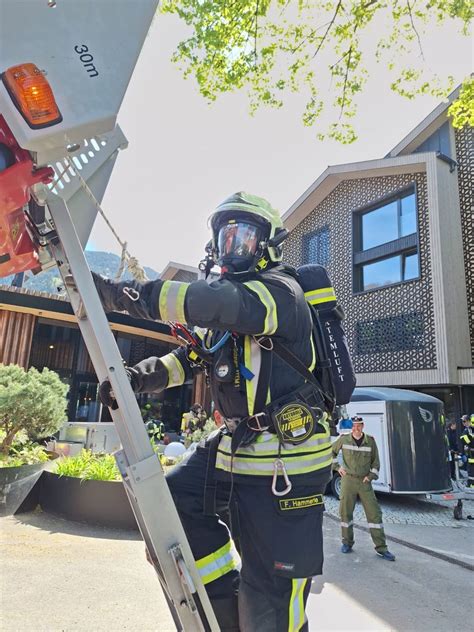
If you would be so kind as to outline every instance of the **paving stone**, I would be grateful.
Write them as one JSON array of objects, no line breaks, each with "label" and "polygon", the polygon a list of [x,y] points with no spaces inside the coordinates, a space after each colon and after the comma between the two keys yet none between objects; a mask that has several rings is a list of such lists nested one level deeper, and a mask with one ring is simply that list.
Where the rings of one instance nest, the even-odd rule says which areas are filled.
[{"label": "paving stone", "polygon": [[[382,510],[384,523],[391,524],[407,524],[433,526],[458,526],[460,521],[454,520],[453,511],[456,501],[436,501],[414,497],[379,494],[377,496]],[[326,512],[334,516],[339,517],[339,501],[332,496],[326,496],[325,501]],[[366,524],[366,520],[362,505],[358,501],[354,511],[354,519],[356,523]],[[463,500],[463,515],[474,515],[474,500]],[[474,528],[474,521],[463,521],[463,525]]]}]

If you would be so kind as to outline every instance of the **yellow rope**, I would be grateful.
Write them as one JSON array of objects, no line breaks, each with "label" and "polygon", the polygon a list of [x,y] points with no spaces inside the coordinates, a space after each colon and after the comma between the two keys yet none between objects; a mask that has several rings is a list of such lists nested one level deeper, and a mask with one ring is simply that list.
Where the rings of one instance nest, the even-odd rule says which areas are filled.
[{"label": "yellow rope", "polygon": [[[116,276],[117,279],[121,278],[126,264],[129,271],[135,280],[141,283],[147,282],[148,278],[143,268],[139,263],[137,258],[129,254],[127,247],[127,242],[122,241],[116,232],[96,198],[77,168],[72,163],[66,156],[64,160],[66,164],[67,168],[71,169],[77,177],[82,187],[89,197],[122,248],[122,253],[121,260],[118,272]],[[53,188],[62,180],[68,169],[64,169],[62,173],[56,177],[52,184]]]}]

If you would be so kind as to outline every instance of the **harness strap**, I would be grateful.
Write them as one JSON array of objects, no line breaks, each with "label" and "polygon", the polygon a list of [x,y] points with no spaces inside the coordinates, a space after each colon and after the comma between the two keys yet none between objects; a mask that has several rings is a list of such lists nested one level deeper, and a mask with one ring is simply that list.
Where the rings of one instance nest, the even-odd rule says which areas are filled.
[{"label": "harness strap", "polygon": [[270,382],[272,367],[272,355],[271,351],[274,346],[275,342],[272,338],[267,340],[272,340],[273,344],[267,348],[260,344],[261,356],[261,362],[258,383],[256,388],[254,404],[254,414],[263,412],[267,402],[267,396]]},{"label": "harness strap", "polygon": [[217,481],[215,477],[215,470],[218,448],[222,435],[220,431],[208,441],[209,451],[205,477],[203,501],[203,514],[206,516],[213,516],[216,512],[216,501]]}]

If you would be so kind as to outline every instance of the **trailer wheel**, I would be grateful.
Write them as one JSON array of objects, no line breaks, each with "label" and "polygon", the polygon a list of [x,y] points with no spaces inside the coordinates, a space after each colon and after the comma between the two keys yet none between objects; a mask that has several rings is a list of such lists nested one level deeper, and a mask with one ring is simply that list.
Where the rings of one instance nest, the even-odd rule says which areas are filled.
[{"label": "trailer wheel", "polygon": [[330,483],[331,491],[337,500],[339,500],[341,495],[341,484],[342,480],[340,475],[336,473],[335,472]]},{"label": "trailer wheel", "polygon": [[458,520],[462,520],[463,516],[463,508],[462,501],[458,499],[458,504],[454,507],[453,511],[454,519]]}]

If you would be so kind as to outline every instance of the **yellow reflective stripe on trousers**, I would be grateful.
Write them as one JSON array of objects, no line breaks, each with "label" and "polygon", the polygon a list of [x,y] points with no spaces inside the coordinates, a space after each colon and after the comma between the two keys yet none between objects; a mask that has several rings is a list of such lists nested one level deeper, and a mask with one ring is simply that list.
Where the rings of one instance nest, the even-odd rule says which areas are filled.
[{"label": "yellow reflective stripe on trousers", "polygon": [[292,579],[292,589],[289,606],[289,621],[288,632],[299,632],[305,623],[306,619],[304,605],[304,591],[308,578],[303,579]]},{"label": "yellow reflective stripe on trousers", "polygon": [[276,331],[278,326],[277,307],[274,299],[265,284],[259,281],[248,281],[243,284],[255,293],[266,308],[266,316],[263,331],[259,334],[273,335]]},{"label": "yellow reflective stripe on trousers", "polygon": [[172,352],[166,355],[161,357],[160,359],[163,364],[168,372],[168,381],[167,388],[184,384],[185,378],[185,373],[183,368],[181,364],[177,358]]},{"label": "yellow reflective stripe on trousers", "polygon": [[160,320],[165,321],[171,320],[169,321],[185,322],[184,304],[186,292],[190,284],[173,281],[164,281],[159,296],[159,308]]},{"label": "yellow reflective stripe on trousers", "polygon": [[229,572],[235,569],[237,565],[230,540],[226,544],[216,551],[199,560],[196,561],[196,566],[202,580],[205,585],[223,576]]},{"label": "yellow reflective stripe on trousers", "polygon": [[305,297],[308,302],[312,305],[336,300],[336,295],[333,287],[326,287],[328,288],[323,288],[306,292],[305,293]]}]

